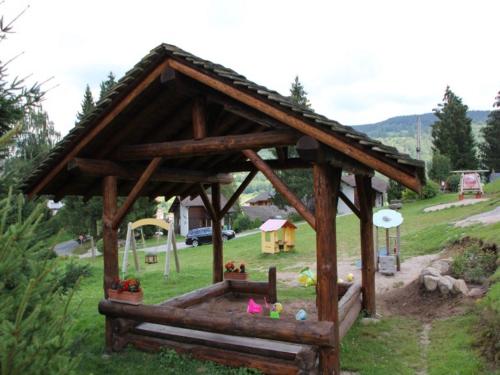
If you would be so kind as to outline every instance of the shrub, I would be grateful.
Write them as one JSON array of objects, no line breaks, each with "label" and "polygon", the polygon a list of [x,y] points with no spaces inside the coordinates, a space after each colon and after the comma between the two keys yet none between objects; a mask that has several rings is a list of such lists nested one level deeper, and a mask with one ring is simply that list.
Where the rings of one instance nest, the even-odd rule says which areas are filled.
[{"label": "shrub", "polygon": [[238,233],[245,230],[250,229],[253,225],[253,223],[247,215],[241,213],[239,214],[238,214],[233,223],[233,227],[234,231]]},{"label": "shrub", "polygon": [[402,185],[397,182],[393,180],[389,180],[389,184],[387,192],[389,201],[402,199],[402,196],[404,188]]},{"label": "shrub", "polygon": [[402,197],[403,201],[412,201],[420,199],[429,199],[434,197],[438,194],[439,190],[439,185],[436,183],[432,181],[427,181],[427,184],[423,186],[421,195],[419,195],[413,191],[409,189],[405,189],[402,194]]},{"label": "shrub", "polygon": [[467,282],[481,283],[495,271],[497,258],[497,250],[495,246],[489,247],[487,246],[481,247],[480,243],[474,243],[468,247],[460,254],[455,257],[452,264],[452,273],[454,277],[462,278]]},{"label": "shrub", "polygon": [[91,269],[89,264],[80,264],[73,260],[66,264],[65,270],[63,275],[59,279],[59,285],[62,289],[63,292],[67,292],[70,289],[74,288],[77,282],[81,278],[91,276]]},{"label": "shrub", "polygon": [[460,176],[456,174],[449,176],[447,180],[446,180],[449,192],[458,192],[460,181]]}]

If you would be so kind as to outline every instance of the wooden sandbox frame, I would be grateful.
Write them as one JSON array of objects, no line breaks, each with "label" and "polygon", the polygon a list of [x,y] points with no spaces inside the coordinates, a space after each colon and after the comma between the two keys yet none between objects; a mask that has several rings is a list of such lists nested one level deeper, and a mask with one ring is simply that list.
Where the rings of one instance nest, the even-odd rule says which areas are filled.
[{"label": "wooden sandbox frame", "polygon": [[[201,360],[209,360],[236,367],[242,366],[255,368],[267,374],[316,374],[318,370],[318,352],[339,346],[334,340],[334,327],[332,322],[320,321],[302,321],[294,322],[275,320],[265,317],[240,317],[222,316],[218,314],[189,310],[193,306],[229,294],[256,296],[264,296],[271,304],[277,301],[276,278],[276,270],[273,266],[269,271],[269,282],[225,280],[155,305],[131,305],[104,300],[99,303],[99,312],[108,318],[113,328],[113,351],[119,351],[129,344],[139,349],[156,352],[162,348],[169,348]],[[355,321],[362,307],[360,284],[338,283],[338,293],[342,296],[339,302],[339,339],[343,337]]]}]

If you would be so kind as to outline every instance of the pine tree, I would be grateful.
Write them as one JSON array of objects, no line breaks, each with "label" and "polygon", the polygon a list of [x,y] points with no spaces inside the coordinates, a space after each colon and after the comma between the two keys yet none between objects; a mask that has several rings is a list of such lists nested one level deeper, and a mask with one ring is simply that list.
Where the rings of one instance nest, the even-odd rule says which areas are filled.
[{"label": "pine tree", "polygon": [[493,105],[493,109],[490,113],[485,127],[481,131],[485,142],[481,145],[482,162],[486,168],[493,169],[498,172],[500,169],[500,90],[495,98],[495,102]]},{"label": "pine tree", "polygon": [[476,146],[472,132],[471,119],[467,117],[466,113],[468,109],[467,105],[463,104],[461,98],[454,94],[448,86],[446,89],[442,104],[438,104],[438,108],[433,110],[438,120],[433,125],[432,130],[433,152],[437,152],[449,158],[452,169],[473,169],[477,168],[478,164],[476,153]]},{"label": "pine tree", "polygon": [[115,77],[112,71],[108,75],[107,79],[100,84],[100,90],[99,101],[109,93],[116,83]]},{"label": "pine tree", "polygon": [[290,98],[294,103],[309,108],[307,109],[311,109],[311,105],[307,97],[307,93],[304,88],[304,87],[300,81],[298,75],[297,75],[292,83],[290,90]]},{"label": "pine tree", "polygon": [[[309,169],[298,169],[294,170],[286,170],[278,171],[277,174],[294,193],[310,208],[312,208],[312,200],[313,196],[312,187],[312,171]],[[307,94],[297,75],[291,85],[290,92],[291,94],[290,99],[295,103],[311,109],[311,105],[307,97]],[[289,204],[284,197],[277,192],[272,201],[278,206],[283,207]],[[297,154],[295,147],[289,147],[288,152],[290,157],[295,157]]]},{"label": "pine tree", "polygon": [[88,114],[95,108],[95,104],[92,93],[88,84],[87,84],[84,95],[84,97],[81,104],[81,111],[77,113],[77,123],[78,123]]}]

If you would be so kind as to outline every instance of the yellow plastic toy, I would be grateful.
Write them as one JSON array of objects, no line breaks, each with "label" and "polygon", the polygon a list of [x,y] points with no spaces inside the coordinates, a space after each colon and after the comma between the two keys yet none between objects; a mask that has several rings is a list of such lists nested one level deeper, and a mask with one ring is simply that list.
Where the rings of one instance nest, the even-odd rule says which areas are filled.
[{"label": "yellow plastic toy", "polygon": [[306,287],[311,286],[316,284],[316,277],[313,273],[309,268],[308,266],[300,271],[298,279],[299,283]]}]

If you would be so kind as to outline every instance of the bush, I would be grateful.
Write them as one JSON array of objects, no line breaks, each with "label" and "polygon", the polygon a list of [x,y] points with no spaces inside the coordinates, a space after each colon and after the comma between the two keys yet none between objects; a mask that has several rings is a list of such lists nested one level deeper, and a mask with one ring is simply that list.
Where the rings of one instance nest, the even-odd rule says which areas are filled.
[{"label": "bush", "polygon": [[495,246],[490,247],[486,246],[482,247],[480,243],[474,243],[468,247],[460,254],[455,257],[452,264],[452,273],[454,277],[463,278],[466,282],[481,283],[485,281],[496,270],[497,250]]},{"label": "bush", "polygon": [[98,251],[102,254],[104,253],[104,245],[102,237],[101,239],[99,239],[96,243],[96,247]]},{"label": "bush", "polygon": [[81,278],[91,276],[91,268],[89,264],[80,264],[72,260],[66,265],[64,274],[59,278],[59,285],[62,289],[63,292],[67,292],[70,289],[74,288],[77,282]]},{"label": "bush", "polygon": [[456,174],[449,176],[447,180],[446,181],[448,189],[451,192],[458,192],[460,181],[460,176]]},{"label": "bush", "polygon": [[434,197],[438,194],[439,190],[439,185],[436,183],[432,181],[427,181],[427,184],[423,186],[421,195],[419,195],[413,191],[409,189],[405,189],[402,194],[402,197],[403,201],[413,201],[421,199],[429,199]]},{"label": "bush", "polygon": [[402,185],[397,182],[393,180],[389,180],[389,184],[387,192],[389,202],[393,200],[398,200],[402,199],[402,196],[404,188]]}]

